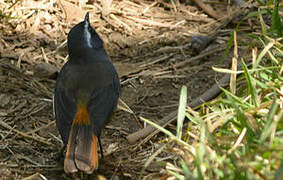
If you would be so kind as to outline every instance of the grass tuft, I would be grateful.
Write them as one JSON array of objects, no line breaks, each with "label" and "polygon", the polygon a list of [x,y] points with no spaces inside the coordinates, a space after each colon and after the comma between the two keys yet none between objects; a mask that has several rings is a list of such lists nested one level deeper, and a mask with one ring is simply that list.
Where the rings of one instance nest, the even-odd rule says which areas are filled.
[{"label": "grass tuft", "polygon": [[[174,164],[170,163],[174,159],[168,160],[165,170],[171,176],[179,180],[190,179],[283,179],[283,79],[282,75],[283,71],[282,55],[282,25],[281,18],[279,14],[279,2],[270,0],[265,5],[263,1],[258,1],[261,7],[255,11],[246,16],[243,21],[251,19],[259,20],[261,27],[261,32],[252,33],[246,36],[252,44],[246,44],[251,48],[250,52],[252,59],[241,58],[242,70],[237,71],[226,69],[214,68],[214,70],[224,73],[238,74],[237,89],[236,93],[226,89],[222,89],[223,93],[216,99],[201,106],[198,112],[186,106],[187,94],[187,88],[183,86],[181,92],[178,113],[177,130],[176,135],[144,118],[141,119],[152,125],[160,130],[168,136],[169,140],[167,144],[168,148],[174,146],[175,151],[173,153],[177,159]],[[228,43],[229,50],[233,44],[233,34]],[[190,120],[184,125],[184,117]],[[274,2],[273,7],[271,3]]]}]

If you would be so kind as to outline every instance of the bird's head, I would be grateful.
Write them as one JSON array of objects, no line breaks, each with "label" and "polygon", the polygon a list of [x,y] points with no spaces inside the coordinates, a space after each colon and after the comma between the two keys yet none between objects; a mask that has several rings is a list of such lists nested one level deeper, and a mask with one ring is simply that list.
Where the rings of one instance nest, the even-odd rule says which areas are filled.
[{"label": "bird's head", "polygon": [[96,32],[91,26],[89,20],[89,13],[87,12],[84,20],[73,27],[70,31],[68,35],[68,42],[67,40],[68,49],[70,56],[75,55],[79,55],[85,53],[86,53],[86,51],[98,49],[103,48],[103,42],[102,40]]}]

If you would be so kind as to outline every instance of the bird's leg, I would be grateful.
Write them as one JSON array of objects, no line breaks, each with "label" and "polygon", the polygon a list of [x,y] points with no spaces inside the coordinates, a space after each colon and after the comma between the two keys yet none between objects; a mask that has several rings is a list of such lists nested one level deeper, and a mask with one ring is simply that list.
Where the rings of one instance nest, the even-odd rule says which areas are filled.
[{"label": "bird's leg", "polygon": [[101,141],[99,136],[98,138],[98,139],[100,150],[102,160],[104,156],[103,155],[103,151]]}]

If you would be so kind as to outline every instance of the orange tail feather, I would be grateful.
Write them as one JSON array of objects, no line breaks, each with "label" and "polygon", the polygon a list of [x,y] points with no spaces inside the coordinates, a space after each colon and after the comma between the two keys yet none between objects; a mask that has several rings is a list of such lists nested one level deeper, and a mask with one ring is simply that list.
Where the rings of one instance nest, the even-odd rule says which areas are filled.
[{"label": "orange tail feather", "polygon": [[74,173],[78,171],[78,169],[76,167],[74,160],[75,145],[73,144],[75,144],[75,140],[74,136],[75,132],[74,134],[72,133],[73,129],[73,127],[70,132],[69,138],[67,146],[67,151],[65,156],[64,165],[64,171],[67,173]]},{"label": "orange tail feather", "polygon": [[66,155],[64,163],[64,169],[66,173],[73,173],[79,170],[84,172],[90,174],[98,168],[98,140],[97,136],[93,134],[89,118],[89,114],[87,108],[79,105],[76,115],[74,119],[70,133],[68,142]]}]

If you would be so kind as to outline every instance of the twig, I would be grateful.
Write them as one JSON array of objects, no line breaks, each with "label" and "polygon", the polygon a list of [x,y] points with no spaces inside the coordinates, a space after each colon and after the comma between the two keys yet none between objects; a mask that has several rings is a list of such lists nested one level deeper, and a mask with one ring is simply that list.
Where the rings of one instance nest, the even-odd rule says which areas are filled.
[{"label": "twig", "polygon": [[12,54],[8,53],[0,53],[0,58],[3,58],[14,59],[18,61],[19,61],[19,57],[20,59],[21,57],[20,62],[24,62],[23,61],[28,63],[31,64],[33,63],[27,59],[26,59],[22,57],[21,56],[20,58],[21,54],[20,55],[15,53]]},{"label": "twig", "polygon": [[112,0],[103,0],[101,1],[102,9],[102,15],[105,16],[109,15],[111,12],[111,10]]},{"label": "twig", "polygon": [[[234,57],[232,59],[232,65],[231,70],[233,71],[237,71],[238,53],[237,37],[236,31],[234,31]],[[235,94],[236,92],[236,79],[237,75],[235,74],[231,74],[230,81],[230,88],[232,93]]]},{"label": "twig", "polygon": [[17,66],[20,70],[21,66],[22,58],[24,56],[24,52],[20,54],[18,59],[16,67]]},{"label": "twig", "polygon": [[146,62],[140,65],[141,66],[138,66],[142,68],[147,67],[154,64],[159,63],[162,61],[166,60],[172,57],[173,57],[174,54],[173,53],[169,53],[171,54],[167,55],[157,58],[159,59],[154,60],[150,59],[149,62]]},{"label": "twig", "polygon": [[46,128],[54,124],[55,124],[55,120],[52,121],[46,125],[44,126],[42,126],[38,128],[33,130],[26,133],[28,136],[28,134],[32,134]]},{"label": "twig", "polygon": [[44,53],[44,49],[45,48],[41,47],[42,55],[43,58],[46,63],[49,63],[49,61],[47,57],[45,51]]},{"label": "twig", "polygon": [[216,19],[220,19],[220,16],[216,13],[218,12],[216,12],[209,6],[205,5],[202,1],[203,0],[193,0],[200,8],[210,16]]},{"label": "twig", "polygon": [[114,20],[116,21],[127,29],[131,32],[133,31],[131,27],[118,18],[113,14],[108,15]]},{"label": "twig", "polygon": [[44,139],[42,137],[38,138],[38,137],[36,138],[32,136],[28,135],[27,134],[17,130],[13,128],[6,123],[4,121],[0,120],[0,126],[1,126],[6,129],[10,130],[21,136],[25,138],[30,139],[34,141],[38,142],[45,145],[51,146],[52,144],[48,142]]},{"label": "twig", "polygon": [[47,178],[41,174],[37,172],[37,173],[34,174],[30,176],[23,179],[21,180],[29,180],[40,179],[47,180]]},{"label": "twig", "polygon": [[145,8],[142,12],[142,14],[145,14],[149,9],[153,7],[157,4],[160,3],[156,1],[154,2]]},{"label": "twig", "polygon": [[160,76],[155,76],[154,79],[173,79],[182,78],[186,78],[186,76],[184,75],[164,75]]},{"label": "twig", "polygon": [[133,80],[138,78],[138,76],[136,76],[125,80],[121,82],[121,85],[124,85]]},{"label": "twig", "polygon": [[[223,46],[219,46],[221,47],[216,47],[216,48],[200,54],[200,55],[193,57],[179,63],[177,63],[173,66],[176,68],[186,65],[186,64],[191,62],[194,61],[201,59],[212,54],[216,53],[225,49],[227,47]],[[169,67],[166,67],[162,69],[158,70],[159,71],[163,71],[167,70],[171,68],[171,66],[167,66]]]},{"label": "twig", "polygon": [[196,14],[194,14],[189,11],[185,9],[179,8],[179,10],[185,13],[186,13],[183,18],[188,21],[200,22],[204,22],[207,23],[215,20],[212,20],[214,19],[205,16],[201,16]]},{"label": "twig", "polygon": [[166,27],[167,28],[174,28],[174,26],[172,24],[159,22],[153,21],[152,20],[142,19],[134,17],[133,17],[128,16],[124,17],[134,21],[138,22],[138,23],[150,26]]},{"label": "twig", "polygon": [[63,12],[64,16],[64,19],[67,19],[67,14],[66,10],[63,5],[61,1],[62,0],[59,0],[57,1],[59,6]]},{"label": "twig", "polygon": [[136,115],[135,114],[125,102],[124,102],[120,97],[118,101],[118,105],[117,109],[120,109],[133,115],[133,116],[140,128],[144,128],[143,127],[140,122]]}]

